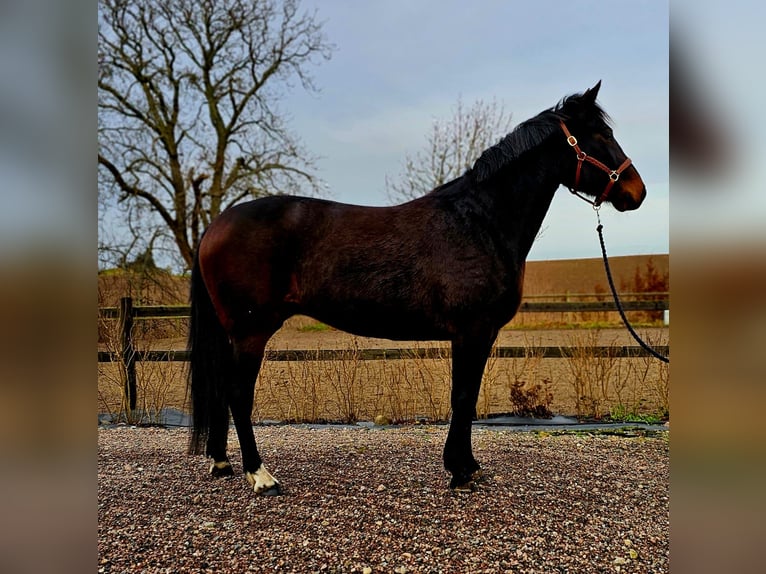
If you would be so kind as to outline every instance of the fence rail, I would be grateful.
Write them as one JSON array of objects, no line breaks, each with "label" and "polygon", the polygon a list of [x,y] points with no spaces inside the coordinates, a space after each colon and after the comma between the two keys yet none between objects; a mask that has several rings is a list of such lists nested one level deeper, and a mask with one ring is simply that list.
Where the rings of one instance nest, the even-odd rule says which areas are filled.
[{"label": "fence rail", "polygon": [[[121,298],[119,307],[98,308],[99,319],[114,319],[120,321],[120,336],[121,348],[120,352],[98,351],[98,362],[121,362],[125,370],[125,396],[132,411],[136,409],[136,363],[141,361],[162,362],[187,362],[190,354],[184,350],[136,350],[133,344],[132,331],[135,319],[186,318],[190,315],[190,306],[134,306],[131,297]],[[273,361],[337,360],[352,357],[362,360],[405,359],[443,359],[451,357],[451,349],[443,347],[425,347],[416,349],[398,348],[378,348],[353,350],[268,350],[265,359]],[[566,358],[578,353],[586,353],[590,356],[625,358],[647,356],[647,352],[639,346],[592,346],[584,348],[551,346],[532,347],[532,353],[543,358]],[[522,302],[519,312],[602,312],[617,311],[614,301],[527,301]],[[647,298],[623,301],[622,305],[625,311],[669,311],[669,293],[632,293],[624,295]],[[500,358],[522,358],[530,355],[530,349],[523,346],[495,347],[494,353]],[[549,298],[602,298],[604,294],[565,294],[538,296]],[[658,346],[657,351],[667,356],[669,352],[669,346]]]},{"label": "fence rail", "polygon": [[[422,348],[377,348],[353,350],[331,349],[281,350],[267,350],[264,359],[271,361],[319,361],[340,360],[352,357],[361,360],[437,359],[451,358],[451,349],[447,347],[426,347]],[[530,348],[522,346],[501,346],[493,351],[498,358],[524,358],[531,353],[542,358],[561,358],[572,357],[574,347],[550,346],[537,346]],[[589,346],[576,348],[591,356],[598,357],[628,358],[648,355],[642,348],[636,345]],[[134,361],[139,362],[188,362],[190,357],[186,350],[151,350],[149,351],[134,351]],[[98,362],[116,362],[122,360],[122,352],[98,351]],[[669,351],[669,345],[654,347],[659,352],[666,355]]]},{"label": "fence rail", "polygon": [[[613,301],[568,301],[523,301],[518,312],[571,312],[618,311]],[[168,318],[185,318],[190,316],[190,306],[138,306],[132,307],[132,317],[145,319]],[[666,293],[650,294],[643,293],[641,294],[624,294],[637,296],[654,297],[650,299],[621,301],[625,311],[660,311],[669,310],[669,300]],[[121,307],[99,308],[99,318],[110,319],[121,319]],[[554,298],[575,297],[575,295],[562,295],[548,296],[534,296],[539,297]],[[604,294],[584,294],[579,297],[604,297]]]}]

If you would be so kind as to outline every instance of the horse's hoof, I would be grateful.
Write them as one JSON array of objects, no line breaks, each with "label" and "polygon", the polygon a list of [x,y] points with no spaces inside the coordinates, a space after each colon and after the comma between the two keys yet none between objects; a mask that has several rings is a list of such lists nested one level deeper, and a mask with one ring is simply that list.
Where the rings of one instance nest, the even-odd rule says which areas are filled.
[{"label": "horse's hoof", "polygon": [[478,488],[476,482],[472,479],[467,479],[463,478],[453,477],[450,483],[450,488],[452,491],[466,493],[475,492]]},{"label": "horse's hoof", "polygon": [[265,468],[262,464],[255,473],[247,472],[245,474],[247,480],[253,488],[256,495],[265,496],[275,496],[281,494],[281,489],[279,483]]},{"label": "horse's hoof", "polygon": [[472,472],[453,476],[450,483],[450,489],[459,492],[474,492],[479,489],[479,485],[484,484],[489,481],[489,478],[480,467]]},{"label": "horse's hoof", "polygon": [[233,476],[234,472],[231,463],[228,461],[223,461],[221,462],[213,462],[210,468],[210,475],[215,478],[225,477],[229,476]]},{"label": "horse's hoof", "polygon": [[267,489],[257,493],[260,496],[270,497],[275,496],[279,496],[283,494],[280,485],[277,483],[271,487]]},{"label": "horse's hoof", "polygon": [[465,483],[452,486],[451,484],[451,491],[459,493],[472,493],[477,491],[478,487],[474,481],[469,481]]}]

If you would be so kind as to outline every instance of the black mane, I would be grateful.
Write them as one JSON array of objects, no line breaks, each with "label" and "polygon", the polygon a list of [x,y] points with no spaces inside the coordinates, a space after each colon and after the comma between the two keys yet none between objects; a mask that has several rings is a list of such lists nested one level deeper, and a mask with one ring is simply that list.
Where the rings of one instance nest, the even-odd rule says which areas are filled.
[{"label": "black mane", "polygon": [[555,132],[560,132],[560,120],[566,121],[576,117],[604,124],[609,124],[610,120],[605,111],[597,104],[593,103],[587,106],[583,105],[581,93],[565,97],[555,106],[520,124],[497,143],[484,151],[476,161],[469,172],[473,177],[475,182],[479,183],[486,180],[528,151],[535,148]]}]

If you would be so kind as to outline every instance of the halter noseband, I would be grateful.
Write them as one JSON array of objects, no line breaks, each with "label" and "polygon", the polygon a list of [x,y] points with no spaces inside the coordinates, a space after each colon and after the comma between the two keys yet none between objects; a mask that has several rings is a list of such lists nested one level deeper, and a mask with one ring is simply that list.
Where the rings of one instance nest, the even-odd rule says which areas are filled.
[{"label": "halter noseband", "polygon": [[[603,163],[582,151],[578,144],[577,139],[571,134],[563,121],[560,122],[561,127],[567,139],[567,143],[572,147],[576,154],[578,161],[576,171],[574,186],[569,188],[572,193],[590,203],[596,208],[600,206],[606,199],[614,183],[618,181],[620,174],[632,163],[630,158],[626,158],[622,164],[615,170],[612,170]],[[578,189],[582,165],[585,160],[608,174],[609,179],[603,192],[599,198],[594,201],[592,201],[578,194]]]}]

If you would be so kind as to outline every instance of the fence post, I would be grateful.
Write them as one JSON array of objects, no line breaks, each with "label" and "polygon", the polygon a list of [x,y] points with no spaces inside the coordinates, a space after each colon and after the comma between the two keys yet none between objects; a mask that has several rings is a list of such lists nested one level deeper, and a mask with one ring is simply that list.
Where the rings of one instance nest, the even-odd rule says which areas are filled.
[{"label": "fence post", "polygon": [[137,399],[136,380],[136,357],[133,346],[132,337],[132,333],[134,317],[133,308],[133,302],[131,297],[124,297],[120,299],[120,316],[121,350],[123,363],[125,370],[124,390],[126,402],[131,412],[135,411]]}]

